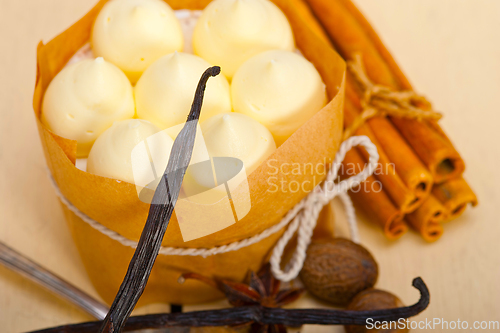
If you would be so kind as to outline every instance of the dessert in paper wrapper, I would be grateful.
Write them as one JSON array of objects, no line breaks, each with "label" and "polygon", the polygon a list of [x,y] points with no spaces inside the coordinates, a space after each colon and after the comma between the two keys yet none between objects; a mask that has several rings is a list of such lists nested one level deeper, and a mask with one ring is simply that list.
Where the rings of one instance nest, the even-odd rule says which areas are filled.
[{"label": "dessert in paper wrapper", "polygon": [[[343,121],[344,81],[345,65],[342,59],[317,36],[301,16],[301,12],[289,0],[272,0],[288,17],[292,27],[297,46],[305,57],[315,65],[327,87],[330,102],[298,130],[268,158],[272,163],[264,162],[247,177],[251,200],[251,209],[244,218],[224,229],[204,237],[184,242],[176,216],[172,217],[162,246],[186,248],[211,248],[251,237],[280,222],[281,218],[326,176],[324,168],[314,168],[295,176],[289,170],[294,162],[300,165],[323,165],[332,162],[340,143]],[[135,185],[87,173],[76,168],[76,142],[58,136],[48,131],[39,120],[44,93],[50,82],[76,52],[89,41],[93,22],[106,1],[100,1],[86,16],[46,45],[40,44],[38,48],[38,66],[36,87],[34,95],[34,109],[43,148],[49,169],[62,194],[82,212],[106,227],[131,240],[138,241],[148,213],[149,205],[138,198]],[[178,283],[178,277],[187,271],[234,280],[243,280],[249,270],[257,271],[269,255],[283,230],[257,243],[238,250],[204,258],[200,256],[170,256],[160,255],[157,259],[146,289],[140,303],[168,302],[181,304],[205,302],[222,297],[220,293],[207,286],[195,281],[188,281],[182,285]],[[83,221],[63,205],[67,221],[91,281],[106,302],[112,301],[124,276],[134,250],[106,236]],[[269,191],[268,177],[274,176],[275,184],[295,182],[310,185],[294,193],[289,191]],[[172,8],[198,10],[202,9],[211,1],[205,0],[167,1]],[[236,199],[241,194],[239,185],[232,193]],[[277,172],[275,167],[284,164],[288,166]]]}]

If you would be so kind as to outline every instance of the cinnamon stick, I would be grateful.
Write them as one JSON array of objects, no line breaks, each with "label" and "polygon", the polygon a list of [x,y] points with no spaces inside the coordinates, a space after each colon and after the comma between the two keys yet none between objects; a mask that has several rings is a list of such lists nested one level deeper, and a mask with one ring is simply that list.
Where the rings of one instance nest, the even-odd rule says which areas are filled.
[{"label": "cinnamon stick", "polygon": [[[380,183],[374,176],[370,176],[368,179],[352,190],[349,193],[356,207],[364,212],[369,221],[380,227],[383,231],[386,237],[392,240],[397,239],[407,232],[408,228],[403,221],[404,214],[396,208],[383,189]],[[353,149],[346,154],[344,161],[344,168],[342,168],[341,178],[351,177],[353,172],[352,168],[355,168],[354,172],[358,174],[365,166],[365,161],[357,150]]]},{"label": "cinnamon stick", "polygon": [[[350,0],[307,0],[313,11],[325,28],[338,52],[347,60],[352,60],[357,52],[362,54],[367,73],[373,82],[395,89],[411,89],[411,86],[369,23]],[[435,182],[439,183],[456,177],[463,173],[465,164],[447,137],[435,122],[421,121],[390,117],[390,119],[431,173]]]},{"label": "cinnamon stick", "polygon": [[461,157],[448,140],[435,130],[425,121],[418,122],[418,121],[399,118],[391,118],[392,121],[410,144],[430,171],[436,183],[441,183],[445,181],[461,175],[465,169],[465,164]]},{"label": "cinnamon stick", "polygon": [[290,4],[295,8],[309,28],[323,41],[330,46],[333,46],[328,35],[325,31],[320,23],[316,19],[308,4],[303,0],[289,0]]},{"label": "cinnamon stick", "polygon": [[[385,189],[397,207],[405,213],[414,211],[429,194],[431,190],[433,179],[431,175],[411,148],[410,148],[405,140],[387,119],[382,117],[377,117],[369,120],[360,130],[372,140],[376,146],[382,159],[380,160],[382,164],[394,165],[394,170],[388,170],[385,174],[376,174],[383,184]],[[348,74],[346,89],[346,97],[344,112],[345,125],[349,126],[362,111],[359,98],[353,87],[352,78]],[[401,197],[401,191],[407,192],[405,197]],[[403,184],[399,184],[400,180]],[[393,174],[386,174],[389,172]]]},{"label": "cinnamon stick", "polygon": [[[381,146],[375,135],[368,126],[363,126],[356,131],[354,135],[365,135],[376,145],[379,155],[379,163],[377,168],[374,173],[376,178],[382,182],[384,189],[395,205],[398,208],[403,212],[409,212],[414,210],[419,203],[417,198],[413,191],[410,191],[403,181],[396,172],[395,168]],[[355,115],[354,106],[347,99],[345,102],[345,114],[344,118],[346,124],[350,124],[353,116]],[[363,149],[356,148],[363,157],[364,161],[368,161],[368,153]]]},{"label": "cinnamon stick", "polygon": [[[428,241],[436,240],[444,233],[441,223],[446,216],[455,216],[452,212],[454,207],[458,215],[466,205],[464,201],[474,202],[473,193],[464,181],[454,193],[461,193],[460,200],[444,195],[445,190],[436,187],[435,191],[440,191],[442,200],[449,204],[447,210],[435,197],[428,197],[432,187],[433,175],[440,182],[463,172],[464,163],[440,127],[433,121],[421,121],[397,119],[392,122],[387,118],[378,117],[369,120],[355,134],[368,136],[377,147],[380,155],[380,168],[385,168],[387,172],[379,172],[367,181],[369,188],[378,178],[384,187],[384,191],[378,193],[368,192],[363,189],[358,193],[350,193],[354,200],[378,225],[382,226],[390,238],[395,236],[387,231],[387,225],[397,222],[401,213],[411,213],[406,220]],[[412,89],[410,84],[365,18],[349,0],[307,0],[309,6],[305,6],[304,0],[292,0],[300,10],[304,20],[320,36],[325,40],[325,27],[331,39],[326,41],[338,49],[345,59],[352,59],[355,53],[362,51],[368,74],[376,83],[397,89]],[[362,111],[361,100],[362,94],[357,88],[354,78],[348,73],[347,78],[344,115],[345,127],[349,126]],[[357,149],[357,153],[349,153],[344,163],[360,165],[368,158],[364,149]],[[323,26],[316,21],[315,13],[322,22]],[[379,207],[387,207],[388,212],[382,212]],[[388,196],[394,205],[387,204]],[[402,128],[407,124],[411,124],[410,128]],[[403,136],[398,130],[403,130]],[[407,141],[414,147],[408,146]],[[375,207],[374,202],[380,204]]]},{"label": "cinnamon stick", "polygon": [[462,178],[458,178],[446,182],[433,187],[432,194],[442,203],[446,210],[448,215],[448,220],[454,219],[461,215],[465,210],[468,204],[475,206],[479,203],[476,196],[466,181]]},{"label": "cinnamon stick", "polygon": [[422,236],[426,241],[431,242],[438,240],[443,235],[443,228],[441,223],[445,220],[447,213],[445,208],[434,196],[430,195],[416,211],[406,216],[406,219],[410,226]]},{"label": "cinnamon stick", "polygon": [[[382,118],[369,120],[355,135],[367,135],[376,146],[380,156],[379,163],[379,168],[376,172],[376,178],[381,181],[385,191],[396,207],[404,213],[412,212],[420,205],[422,200],[429,194],[432,186],[432,177],[425,167],[404,139],[387,119]],[[351,125],[354,120],[362,111],[359,94],[355,89],[352,77],[347,75],[346,96],[344,115],[344,122],[346,127]],[[315,17],[307,3],[302,0],[291,0],[296,7],[300,9],[302,19],[326,42],[332,45],[326,33]],[[364,150],[358,149],[359,153],[367,160],[368,156]]]}]

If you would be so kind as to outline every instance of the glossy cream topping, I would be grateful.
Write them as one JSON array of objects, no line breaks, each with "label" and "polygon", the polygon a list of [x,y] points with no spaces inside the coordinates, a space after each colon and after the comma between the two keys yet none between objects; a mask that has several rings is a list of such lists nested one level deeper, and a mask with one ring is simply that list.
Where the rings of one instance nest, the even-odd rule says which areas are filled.
[{"label": "glossy cream topping", "polygon": [[173,140],[163,131],[148,121],[135,119],[116,122],[97,139],[89,154],[87,165],[87,172],[101,176],[128,182],[134,184],[144,186],[153,183],[155,188],[167,165],[170,154],[173,144]]},{"label": "glossy cream topping", "polygon": [[132,86],[127,78],[119,68],[101,58],[81,61],[66,67],[52,80],[45,94],[42,107],[41,120],[47,128],[59,136],[77,141],[77,157],[85,157],[89,152],[92,145],[99,135],[112,125],[114,121],[126,119],[134,117],[135,110]]},{"label": "glossy cream topping", "polygon": [[[185,122],[189,113],[197,86],[203,72],[211,66],[208,62],[194,55],[176,52],[159,59],[147,69],[135,87],[135,97],[138,117],[150,121],[162,129],[166,129]],[[205,92],[201,114],[201,121],[220,113],[231,111],[231,105],[229,84],[224,76],[220,75],[209,79]]]},{"label": "glossy cream topping", "polygon": [[286,17],[277,6],[268,0],[214,0],[206,7],[196,25],[193,35],[193,45],[195,53],[215,65],[221,66],[222,71],[230,80],[240,65],[253,56],[265,51],[275,49],[294,50],[294,40],[291,27]]},{"label": "glossy cream topping", "polygon": [[[234,113],[223,113],[210,118],[201,124],[204,140],[208,153],[211,158],[218,157],[228,157],[237,159],[243,162],[247,176],[252,172],[276,150],[276,146],[271,134],[265,127],[255,120],[245,115]],[[214,182],[212,174],[206,173],[193,173],[193,178],[200,184],[208,188],[213,187]],[[232,175],[231,170],[224,170],[224,165],[214,172],[223,176],[216,180],[218,185],[224,182]]]},{"label": "glossy cream topping", "polygon": [[247,115],[258,121],[269,129],[273,135],[277,145],[281,144],[310,118],[325,106],[327,99],[325,87],[319,74],[313,65],[303,57],[295,53],[287,51],[276,50],[262,53],[252,58],[243,64],[234,76],[231,87],[231,94],[234,111]]},{"label": "glossy cream topping", "polygon": [[92,47],[95,55],[100,56],[116,65],[123,70],[134,84],[146,68],[161,57],[175,51],[182,51],[184,44],[182,29],[172,9],[163,0],[112,0],[103,7],[96,19],[92,33]]}]

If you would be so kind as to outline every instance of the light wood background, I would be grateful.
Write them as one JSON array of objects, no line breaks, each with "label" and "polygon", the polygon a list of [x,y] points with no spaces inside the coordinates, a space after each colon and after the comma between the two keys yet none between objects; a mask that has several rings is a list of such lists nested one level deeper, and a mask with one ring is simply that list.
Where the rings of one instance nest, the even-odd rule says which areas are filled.
[{"label": "light wood background", "polygon": [[[357,0],[417,89],[432,100],[436,108],[445,114],[442,124],[467,162],[466,178],[476,191],[481,205],[445,227],[445,234],[437,243],[427,244],[412,232],[394,243],[385,240],[379,231],[361,222],[361,233],[364,244],[371,250],[379,262],[381,271],[378,287],[392,291],[408,304],[415,302],[419,294],[411,287],[411,280],[418,275],[424,278],[432,293],[431,306],[415,320],[442,318],[449,321],[460,319],[469,321],[500,320],[500,220],[500,179],[498,168],[500,161],[499,135],[500,106],[500,0]],[[60,206],[49,183],[31,105],[35,76],[35,50],[39,40],[49,41],[90,9],[96,0],[0,0],[0,240],[4,242],[97,297],[87,277],[65,224]],[[92,319],[75,307],[0,266],[0,331],[7,333],[39,329],[51,326],[84,321]],[[157,305],[138,311],[142,313],[167,310],[167,305]],[[321,332],[343,332],[342,328],[324,327]],[[310,306],[314,301],[306,299],[299,306]],[[319,332],[319,327],[308,327],[309,332]]]}]

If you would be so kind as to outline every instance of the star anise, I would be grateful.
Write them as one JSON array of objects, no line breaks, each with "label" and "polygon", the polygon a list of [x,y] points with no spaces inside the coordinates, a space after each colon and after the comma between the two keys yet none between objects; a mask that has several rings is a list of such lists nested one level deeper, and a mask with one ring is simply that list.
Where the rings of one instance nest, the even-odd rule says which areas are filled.
[{"label": "star anise", "polygon": [[[267,264],[256,274],[252,270],[249,274],[249,284],[220,279],[211,279],[202,275],[194,273],[187,273],[181,276],[181,279],[196,279],[222,291],[226,296],[230,304],[236,307],[258,305],[270,308],[277,308],[290,303],[298,299],[305,290],[301,288],[291,288],[280,290],[280,281],[274,278],[271,272],[269,263]],[[280,324],[270,325],[265,325],[255,322],[251,324],[250,332],[256,332],[261,333],[268,332],[277,333],[286,332],[285,326]]]}]

